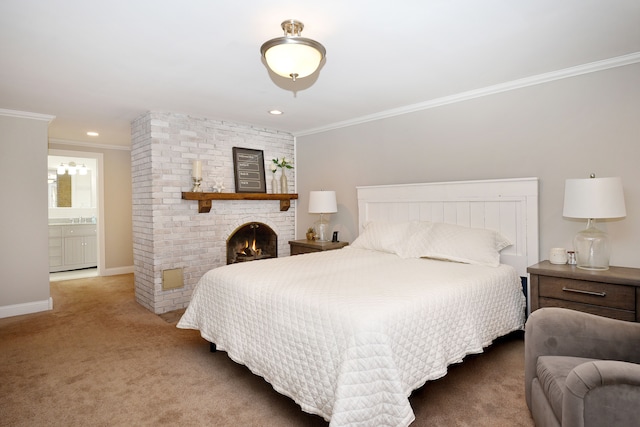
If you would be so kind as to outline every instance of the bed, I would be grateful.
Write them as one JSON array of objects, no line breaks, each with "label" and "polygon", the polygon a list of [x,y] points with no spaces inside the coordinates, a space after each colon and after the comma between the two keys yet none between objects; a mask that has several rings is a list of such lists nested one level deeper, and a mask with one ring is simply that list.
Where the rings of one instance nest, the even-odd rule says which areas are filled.
[{"label": "bed", "polygon": [[360,236],[344,249],[225,266],[208,271],[202,278],[178,327],[199,330],[201,336],[269,382],[275,390],[294,399],[304,411],[322,416],[333,426],[408,426],[414,419],[408,396],[426,382],[445,376],[449,364],[461,362],[467,354],[479,353],[496,338],[524,327],[526,304],[520,281],[526,274],[526,266],[537,262],[537,178],[357,187]]}]

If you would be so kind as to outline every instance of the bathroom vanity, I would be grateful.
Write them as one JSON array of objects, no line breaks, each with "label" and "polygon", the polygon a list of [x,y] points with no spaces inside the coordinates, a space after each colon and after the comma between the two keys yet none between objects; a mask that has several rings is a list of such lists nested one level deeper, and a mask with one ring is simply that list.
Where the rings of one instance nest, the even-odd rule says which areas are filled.
[{"label": "bathroom vanity", "polygon": [[49,256],[50,272],[55,272],[72,270],[93,267],[97,267],[97,225],[93,223],[57,223],[53,224],[49,224]]}]

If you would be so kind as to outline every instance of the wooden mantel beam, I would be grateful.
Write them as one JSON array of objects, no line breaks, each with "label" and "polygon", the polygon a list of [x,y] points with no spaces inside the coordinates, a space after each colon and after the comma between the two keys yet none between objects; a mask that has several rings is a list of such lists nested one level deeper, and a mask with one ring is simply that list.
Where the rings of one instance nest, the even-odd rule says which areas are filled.
[{"label": "wooden mantel beam", "polygon": [[182,199],[189,200],[198,200],[198,213],[208,213],[211,209],[213,200],[276,200],[280,201],[280,211],[287,211],[291,204],[291,200],[298,199],[298,194],[280,194],[258,193],[224,193],[202,192],[182,192]]}]

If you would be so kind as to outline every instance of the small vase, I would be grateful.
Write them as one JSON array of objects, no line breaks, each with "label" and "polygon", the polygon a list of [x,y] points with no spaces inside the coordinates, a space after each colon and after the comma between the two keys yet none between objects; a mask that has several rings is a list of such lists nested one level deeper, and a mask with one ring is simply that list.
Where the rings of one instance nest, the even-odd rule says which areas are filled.
[{"label": "small vase", "polygon": [[278,192],[278,181],[275,175],[275,174],[276,173],[272,174],[271,188],[271,192],[274,194],[277,194]]},{"label": "small vase", "polygon": [[285,169],[283,167],[280,181],[280,183],[281,193],[285,194],[288,193],[288,183],[287,178],[285,173]]}]

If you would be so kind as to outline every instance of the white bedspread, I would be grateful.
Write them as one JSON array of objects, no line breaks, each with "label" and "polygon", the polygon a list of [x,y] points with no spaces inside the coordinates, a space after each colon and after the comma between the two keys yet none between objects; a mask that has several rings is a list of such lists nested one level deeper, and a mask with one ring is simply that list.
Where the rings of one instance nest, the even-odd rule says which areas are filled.
[{"label": "white bedspread", "polygon": [[523,326],[525,301],[518,276],[513,268],[505,265],[496,268],[423,259],[403,259],[391,254],[347,247],[338,250],[237,264],[214,269],[203,276],[194,292],[190,305],[178,324],[179,328],[198,329],[203,337],[228,353],[229,357],[266,379],[277,391],[294,399],[304,411],[320,415],[330,421],[330,426],[407,426],[415,419],[407,397],[427,381],[444,376],[449,364],[461,361],[465,355],[480,352],[496,338]]}]

